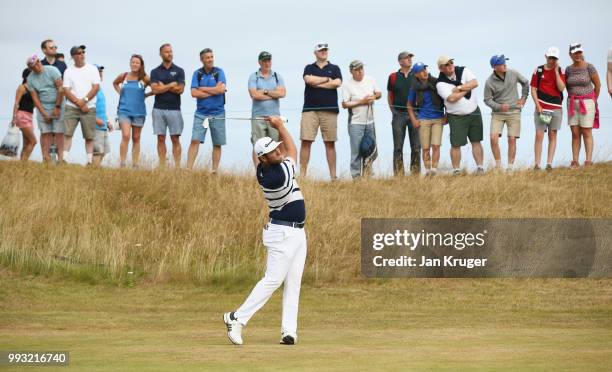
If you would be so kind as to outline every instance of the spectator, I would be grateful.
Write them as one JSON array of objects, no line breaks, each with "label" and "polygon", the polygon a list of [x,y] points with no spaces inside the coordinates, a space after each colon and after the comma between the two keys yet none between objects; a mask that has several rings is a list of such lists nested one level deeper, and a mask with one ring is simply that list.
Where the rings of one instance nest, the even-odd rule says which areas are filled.
[{"label": "spectator", "polygon": [[339,112],[337,89],[342,85],[342,76],[339,67],[328,61],[328,43],[319,43],[314,47],[315,62],[306,66],[303,75],[305,83],[304,101],[300,129],[301,146],[300,151],[300,166],[302,175],[306,177],[312,144],[316,138],[320,126],[321,134],[324,142],[329,170],[332,181],[337,179],[336,170],[336,156],[335,143],[337,139],[337,116]]},{"label": "spectator", "polygon": [[[252,145],[260,138],[265,137],[269,137],[276,141],[279,141],[277,130],[270,126],[270,124],[263,119],[266,116],[280,116],[280,99],[285,97],[286,91],[284,80],[281,75],[271,69],[272,65],[272,55],[266,51],[262,51],[259,55],[258,60],[260,66],[259,70],[250,75],[248,83],[248,90],[252,100],[251,141]],[[255,168],[260,162],[253,149],[252,156]]]},{"label": "spectator", "polygon": [[211,138],[213,146],[212,155],[212,173],[216,173],[219,166],[222,150],[222,146],[226,144],[225,121],[225,102],[226,80],[223,69],[214,66],[214,55],[212,49],[206,48],[200,52],[200,57],[203,67],[195,71],[192,78],[191,89],[191,96],[197,99],[197,107],[194,117],[191,142],[188,152],[188,168],[192,169],[198,153],[199,145],[204,142],[206,133],[209,127],[211,134]]},{"label": "spectator", "polygon": [[56,67],[60,71],[62,78],[67,67],[63,59],[63,54],[57,53],[57,47],[54,41],[50,39],[46,39],[41,44],[41,49],[45,56],[40,62],[44,65],[48,65]]},{"label": "spectator", "polygon": [[[13,113],[12,123],[20,129],[23,139],[23,145],[20,158],[23,162],[28,160],[37,142],[34,132],[33,125],[33,117],[34,105],[31,94],[28,90],[27,82],[27,78],[31,71],[28,67],[22,71],[22,82],[17,89]],[[25,63],[29,64],[30,60],[29,58]]]},{"label": "spectator", "polygon": [[152,70],[150,76],[152,92],[155,96],[154,108],[152,113],[154,134],[157,135],[157,149],[160,167],[165,167],[167,150],[165,141],[167,131],[171,139],[173,152],[174,164],[176,168],[180,168],[181,152],[180,134],[182,134],[184,124],[181,111],[181,94],[183,93],[185,84],[185,77],[184,70],[173,63],[173,54],[172,45],[165,43],[160,48],[160,55],[162,62],[159,66]]},{"label": "spectator", "polygon": [[[491,147],[495,161],[495,166],[498,170],[501,166],[501,157],[499,145],[499,139],[502,135],[504,123],[507,127],[508,145],[508,160],[507,170],[512,171],[516,153],[516,139],[520,137],[521,117],[521,111],[525,104],[529,90],[528,80],[515,70],[507,68],[506,62],[507,59],[503,54],[491,56],[490,62],[493,72],[487,80],[485,86],[484,103],[492,109],[492,113],[490,135]],[[519,99],[517,91],[517,84],[522,85],[521,98]]]},{"label": "spectator", "polygon": [[93,160],[93,137],[95,132],[96,122],[96,112],[95,114],[96,97],[100,83],[100,76],[96,67],[85,62],[85,45],[73,46],[70,51],[71,56],[74,61],[74,66],[67,68],[64,74],[63,88],[67,100],[64,118],[65,126],[64,151],[63,158],[67,159],[71,147],[73,134],[80,121],[82,134],[85,140],[85,144],[87,156],[87,163],[91,164]]},{"label": "spectator", "polygon": [[[412,72],[414,77],[407,99],[407,107],[410,121],[419,132],[419,138],[422,149],[423,162],[426,169],[426,175],[432,176],[436,175],[440,156],[440,149],[443,131],[443,126],[446,122],[443,99],[438,95],[436,88],[437,79],[430,75],[427,69],[428,66],[421,62],[417,62],[412,68]],[[418,116],[414,114],[416,109]]]},{"label": "spectator", "polygon": [[47,162],[51,160],[50,149],[54,140],[58,151],[58,156],[60,163],[63,161],[64,137],[64,123],[62,106],[63,98],[63,91],[61,74],[57,68],[52,66],[43,66],[36,56],[32,56],[28,61],[28,66],[32,71],[27,78],[27,86],[37,111],[37,120],[39,129],[41,134],[40,139],[43,161]]},{"label": "spectator", "polygon": [[561,126],[563,114],[562,110],[563,92],[565,88],[565,77],[558,63],[559,55],[559,49],[553,46],[548,49],[545,55],[546,60],[546,64],[538,66],[532,75],[530,84],[532,96],[535,106],[534,120],[536,132],[534,148],[535,158],[535,171],[540,169],[542,146],[544,135],[548,130],[548,146],[546,171],[552,170],[552,164],[556,147],[557,139],[557,133]]},{"label": "spectator", "polygon": [[394,175],[404,175],[403,150],[406,133],[408,130],[411,151],[410,170],[412,174],[420,174],[420,150],[421,146],[420,142],[418,129],[414,127],[407,112],[407,100],[409,91],[414,77],[411,70],[413,53],[404,51],[398,54],[398,61],[400,66],[399,70],[390,74],[387,82],[388,101],[392,114],[392,128],[394,148],[393,159],[393,163]]},{"label": "spectator", "polygon": [[[106,112],[106,101],[103,90],[100,86],[96,96],[96,129],[94,135],[94,152],[93,165],[100,166],[105,155],[110,153],[110,147],[108,139],[108,132],[113,130],[113,126],[108,120]],[[101,83],[103,79],[104,66],[95,65],[99,72]]]},{"label": "spectator", "polygon": [[122,136],[120,147],[120,166],[125,167],[130,138],[132,139],[132,167],[138,167],[140,155],[140,140],[142,129],[144,125],[146,117],[146,112],[145,99],[148,95],[145,91],[146,87],[150,85],[150,80],[145,71],[145,66],[142,56],[135,54],[130,57],[130,71],[119,74],[113,82],[114,89],[120,94],[117,114]]},{"label": "spectator", "polygon": [[578,162],[581,143],[581,137],[584,142],[586,158],[584,165],[588,166],[592,165],[593,142],[592,129],[599,127],[599,113],[597,103],[601,85],[599,76],[594,66],[584,60],[583,51],[582,47],[580,43],[572,43],[569,48],[569,54],[574,64],[567,67],[565,71],[568,94],[568,119],[572,134],[572,153],[573,159],[569,167],[575,168],[579,166]]},{"label": "spectator", "polygon": [[436,86],[438,93],[444,100],[450,129],[451,155],[451,160],[453,168],[453,176],[461,173],[460,167],[461,157],[461,147],[467,144],[468,138],[472,146],[472,153],[477,166],[476,175],[484,175],[483,160],[483,151],[481,143],[483,136],[483,126],[481,113],[477,103],[476,93],[472,91],[479,85],[476,78],[470,70],[464,67],[454,65],[454,59],[444,55],[439,57],[437,62],[440,72]]},{"label": "spectator", "polygon": [[608,52],[608,56],[607,75],[607,81],[608,91],[611,98],[612,98],[612,48],[611,46]]},{"label": "spectator", "polygon": [[360,152],[360,147],[363,137],[367,135],[375,139],[375,124],[373,108],[375,100],[380,99],[382,95],[373,78],[364,74],[364,65],[360,60],[355,60],[350,63],[349,68],[352,77],[343,83],[342,88],[342,97],[343,95],[342,107],[348,110],[348,130],[350,141],[351,154],[350,171],[353,179],[357,179],[364,175],[371,174],[371,163],[365,164]]}]

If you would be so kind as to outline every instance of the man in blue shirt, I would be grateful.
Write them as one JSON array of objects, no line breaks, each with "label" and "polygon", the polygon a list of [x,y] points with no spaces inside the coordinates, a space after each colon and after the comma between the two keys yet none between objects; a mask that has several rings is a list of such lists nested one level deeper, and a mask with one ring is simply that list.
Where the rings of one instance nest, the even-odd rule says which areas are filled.
[{"label": "man in blue shirt", "polygon": [[212,49],[206,48],[200,52],[200,59],[203,64],[203,67],[195,71],[192,78],[191,89],[191,96],[197,99],[197,107],[194,117],[191,142],[188,152],[188,168],[192,169],[198,153],[199,145],[204,142],[207,129],[210,128],[213,146],[212,157],[212,172],[216,173],[220,162],[221,154],[221,146],[226,145],[225,122],[225,111],[224,107],[225,103],[226,79],[223,70],[214,66],[214,55]]},{"label": "man in blue shirt", "polygon": [[183,120],[180,108],[181,104],[180,95],[184,92],[185,78],[184,70],[173,63],[173,52],[170,44],[163,44],[160,48],[160,55],[163,63],[151,71],[150,78],[152,91],[155,96],[154,107],[152,113],[154,133],[157,135],[157,149],[159,160],[159,166],[164,168],[167,154],[165,139],[167,131],[169,132],[173,148],[173,155],[175,167],[180,168],[181,151],[180,136],[183,130]]},{"label": "man in blue shirt", "polygon": [[303,77],[305,82],[304,105],[302,113],[300,133],[301,144],[300,155],[300,167],[302,176],[306,176],[311,146],[315,139],[320,126],[326,151],[326,155],[331,179],[336,180],[336,159],[335,142],[337,138],[337,116],[339,111],[337,89],[342,85],[342,75],[339,67],[328,61],[328,43],[320,43],[315,45],[314,53],[316,58],[315,62],[306,66],[304,70]]},{"label": "man in blue shirt", "polygon": [[[443,128],[443,124],[446,123],[444,109],[444,102],[438,94],[436,87],[437,79],[430,75],[427,70],[428,66],[421,62],[417,62],[412,68],[412,72],[414,75],[409,91],[407,99],[407,108],[410,121],[414,127],[418,132],[422,150],[422,156],[426,169],[426,175],[432,176],[436,174],[440,155],[440,150]],[[415,109],[419,115],[415,115]]]},{"label": "man in blue shirt", "polygon": [[[285,83],[281,75],[271,69],[272,63],[272,55],[268,52],[262,51],[258,58],[260,69],[249,76],[248,87],[249,93],[252,99],[251,142],[253,144],[260,138],[265,137],[269,137],[278,142],[278,131],[272,127],[262,118],[265,116],[280,116],[280,99],[285,97],[286,93]],[[254,151],[253,154],[253,162],[256,167],[260,163]]]}]

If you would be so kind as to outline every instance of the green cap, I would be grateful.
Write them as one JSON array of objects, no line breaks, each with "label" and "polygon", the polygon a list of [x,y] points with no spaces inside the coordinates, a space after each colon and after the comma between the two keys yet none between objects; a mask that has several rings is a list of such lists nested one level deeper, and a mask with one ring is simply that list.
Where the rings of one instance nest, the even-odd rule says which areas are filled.
[{"label": "green cap", "polygon": [[262,51],[259,55],[258,60],[261,61],[266,60],[270,60],[272,59],[272,55],[268,52],[266,51]]}]

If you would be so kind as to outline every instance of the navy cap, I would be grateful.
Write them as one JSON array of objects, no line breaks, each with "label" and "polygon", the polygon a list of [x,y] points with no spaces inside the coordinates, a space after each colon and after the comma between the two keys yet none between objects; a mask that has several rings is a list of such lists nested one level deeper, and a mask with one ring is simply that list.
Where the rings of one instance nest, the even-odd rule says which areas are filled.
[{"label": "navy cap", "polygon": [[424,70],[429,66],[421,62],[417,62],[412,66],[412,70],[414,73],[418,73]]},{"label": "navy cap", "polygon": [[490,62],[491,67],[494,67],[498,65],[502,65],[506,64],[506,60],[510,60],[507,58],[502,54],[500,55],[495,55],[491,57]]}]

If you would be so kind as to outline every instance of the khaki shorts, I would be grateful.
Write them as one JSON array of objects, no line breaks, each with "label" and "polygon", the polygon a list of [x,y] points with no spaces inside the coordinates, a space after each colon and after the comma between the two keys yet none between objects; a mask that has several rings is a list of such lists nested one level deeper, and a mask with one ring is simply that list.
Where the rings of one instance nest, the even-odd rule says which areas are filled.
[{"label": "khaki shorts", "polygon": [[102,155],[110,153],[110,146],[108,138],[108,131],[96,129],[94,135],[94,143],[93,150],[95,155]]},{"label": "khaki shorts", "polygon": [[428,150],[431,145],[435,145],[440,146],[442,141],[443,125],[443,119],[434,119],[430,120],[420,120],[419,132],[419,136],[422,149]]},{"label": "khaki shorts", "polygon": [[276,141],[280,140],[279,139],[279,135],[278,130],[272,127],[268,123],[263,120],[251,120],[251,139],[252,145],[259,139],[267,136],[271,138]]},{"label": "khaki shorts", "polygon": [[491,129],[491,136],[496,134],[501,137],[503,131],[504,123],[507,127],[507,136],[510,137],[520,138],[520,132],[521,122],[520,118],[521,112],[503,113],[496,113],[498,112],[492,114],[490,131]]},{"label": "khaki shorts", "polygon": [[91,107],[87,113],[83,113],[80,109],[70,106],[66,106],[64,115],[65,131],[65,135],[68,137],[72,137],[79,122],[81,123],[81,128],[84,140],[92,140],[94,136],[96,124],[96,109]]},{"label": "khaki shorts", "polygon": [[594,124],[595,113],[596,111],[595,102],[591,99],[583,99],[586,110],[586,114],[581,114],[579,110],[580,110],[579,100],[574,100],[574,115],[568,118],[568,122],[570,126],[579,126],[583,128],[592,128]]},{"label": "khaki shorts", "polygon": [[337,141],[337,119],[338,113],[327,111],[310,111],[302,113],[300,136],[300,140],[311,141],[315,141],[318,132],[318,128],[320,127],[323,141],[329,142],[333,142]]}]

